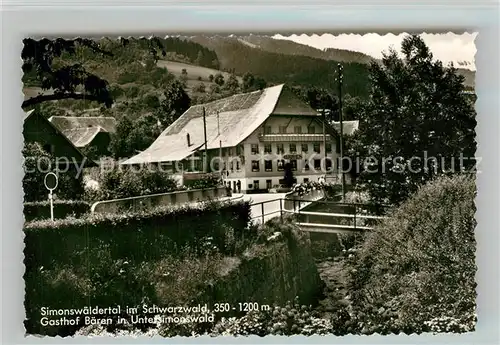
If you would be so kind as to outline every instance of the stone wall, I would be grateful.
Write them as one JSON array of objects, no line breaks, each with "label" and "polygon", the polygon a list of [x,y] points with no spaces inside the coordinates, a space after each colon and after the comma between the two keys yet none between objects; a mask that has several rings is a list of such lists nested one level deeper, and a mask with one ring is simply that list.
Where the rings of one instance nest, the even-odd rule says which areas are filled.
[{"label": "stone wall", "polygon": [[324,287],[311,252],[311,246],[309,234],[301,231],[294,224],[288,223],[280,226],[280,230],[269,236],[263,242],[252,246],[239,258],[227,258],[227,270],[221,273],[220,277],[199,296],[198,300],[203,303],[225,302],[235,306],[240,302],[256,302],[261,305],[282,305],[298,296],[302,304],[314,305],[318,302]]}]

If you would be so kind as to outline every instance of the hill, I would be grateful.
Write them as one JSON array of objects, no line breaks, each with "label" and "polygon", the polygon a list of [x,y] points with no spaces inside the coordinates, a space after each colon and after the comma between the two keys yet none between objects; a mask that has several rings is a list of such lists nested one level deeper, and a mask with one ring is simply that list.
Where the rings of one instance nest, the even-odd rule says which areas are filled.
[{"label": "hill", "polygon": [[[263,77],[267,80],[275,82],[286,82],[299,85],[309,84],[331,88],[332,80],[336,68],[335,63],[340,62],[344,63],[345,79],[347,92],[355,96],[364,96],[365,92],[360,84],[367,81],[365,76],[368,72],[368,64],[376,59],[362,53],[346,50],[331,48],[324,50],[317,49],[313,47],[286,40],[275,39],[269,36],[250,35],[241,37],[205,36],[199,36],[189,37],[189,39],[216,52],[220,63],[220,68],[224,70],[234,70],[238,73],[250,72]],[[458,68],[457,72],[465,77],[465,85],[474,89],[475,72],[464,68]],[[353,74],[354,78],[360,78],[360,81],[351,79],[349,74]],[[283,80],[279,81],[278,72],[284,76]],[[306,73],[312,73],[315,77],[307,78]],[[318,75],[317,84],[311,82]],[[327,65],[322,61],[329,61],[333,64]],[[355,85],[349,86],[348,82]],[[257,66],[260,62],[263,66]],[[252,64],[248,63],[251,58]],[[315,71],[316,67],[320,72]]]},{"label": "hill", "polygon": [[332,60],[342,62],[355,62],[368,64],[375,59],[363,53],[346,50],[331,48],[324,50],[319,49],[287,40],[276,39],[268,36],[254,35],[240,37],[239,40],[243,43],[249,43],[255,48],[259,48],[265,51],[284,54],[287,55],[299,55],[328,60]]},{"label": "hill", "polygon": [[[194,36],[189,39],[216,52],[221,70],[228,71],[233,71],[238,75],[243,75],[248,72],[263,78],[272,83],[285,83],[295,86],[311,86],[331,89],[335,87],[335,80],[337,68],[337,61],[302,55],[292,55],[279,52],[273,52],[265,50],[259,46],[256,41],[250,42],[238,37],[206,36]],[[368,74],[367,65],[359,62],[346,62],[343,64],[344,70],[344,86],[346,92],[354,96],[367,97]],[[291,49],[287,48],[286,52],[290,53]],[[303,49],[311,51],[308,47]],[[285,45],[289,46],[286,41]]]}]

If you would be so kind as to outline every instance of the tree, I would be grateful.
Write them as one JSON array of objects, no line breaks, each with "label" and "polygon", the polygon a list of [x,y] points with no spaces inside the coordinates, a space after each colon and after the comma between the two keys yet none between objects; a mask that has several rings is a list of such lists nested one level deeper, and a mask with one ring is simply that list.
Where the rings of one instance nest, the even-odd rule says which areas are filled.
[{"label": "tree", "polygon": [[44,184],[45,174],[50,171],[58,174],[58,184],[57,188],[54,192],[59,199],[72,200],[76,200],[81,198],[84,192],[83,181],[80,175],[77,179],[75,169],[69,168],[58,171],[55,157],[44,150],[40,143],[36,142],[26,142],[22,152],[23,153],[25,174],[22,181],[23,185],[24,197],[24,202],[40,201],[44,201],[48,200],[48,192]]},{"label": "tree", "polygon": [[227,90],[231,93],[233,94],[239,91],[239,86],[240,86],[238,81],[235,75],[231,74],[224,86],[225,90]]},{"label": "tree", "polygon": [[242,88],[244,92],[250,91],[254,86],[255,80],[254,75],[249,72],[248,72],[244,74],[242,82]]},{"label": "tree", "polygon": [[[473,105],[464,93],[464,77],[460,76],[452,66],[444,67],[440,61],[433,61],[433,56],[424,42],[419,36],[412,35],[404,38],[402,45],[403,59],[393,50],[383,56],[382,64],[372,63],[370,70],[371,91],[369,99],[360,112],[360,127],[354,138],[351,153],[351,157],[358,156],[363,164],[359,182],[368,190],[373,202],[386,202],[397,204],[403,201],[421,185],[438,175],[455,173],[470,169],[475,166],[474,154],[476,149],[475,136],[476,119]],[[460,159],[461,154],[468,159]]]},{"label": "tree", "polygon": [[194,90],[195,91],[201,93],[205,93],[206,91],[206,87],[204,83],[202,82],[196,86]]},{"label": "tree", "polygon": [[[78,53],[86,54],[90,53],[102,57],[112,57],[113,53],[103,48],[101,43],[95,40],[79,38],[68,40],[60,38],[52,40],[46,38],[38,40],[28,38],[23,40],[24,45],[21,55],[23,62],[22,68],[24,73],[24,77],[36,82],[44,90],[53,90],[52,94],[42,94],[28,99],[23,102],[22,107],[27,108],[48,101],[68,99],[82,99],[99,102],[109,108],[113,103],[113,98],[109,90],[109,83],[100,77],[86,70],[82,63],[61,63],[61,58],[74,56]],[[145,41],[147,46],[156,63],[157,60],[157,47],[162,48],[162,55],[166,54],[161,42],[158,38],[154,37]],[[124,47],[129,44],[129,40],[121,39],[120,44]]]},{"label": "tree", "polygon": [[159,110],[159,119],[164,127],[166,127],[173,123],[177,118],[189,108],[191,104],[191,100],[189,96],[184,89],[182,83],[177,80],[169,85],[164,93],[165,98],[161,103]]},{"label": "tree", "polygon": [[112,134],[110,145],[110,150],[115,158],[117,159],[130,156],[131,150],[128,143],[128,138],[133,128],[133,124],[131,120],[125,115],[118,123],[114,134]]},{"label": "tree", "polygon": [[224,85],[224,77],[221,73],[217,73],[214,77],[214,81],[217,85],[222,86]]},{"label": "tree", "polygon": [[198,52],[197,57],[194,63],[201,66],[204,58],[203,53],[201,50],[199,51]]}]

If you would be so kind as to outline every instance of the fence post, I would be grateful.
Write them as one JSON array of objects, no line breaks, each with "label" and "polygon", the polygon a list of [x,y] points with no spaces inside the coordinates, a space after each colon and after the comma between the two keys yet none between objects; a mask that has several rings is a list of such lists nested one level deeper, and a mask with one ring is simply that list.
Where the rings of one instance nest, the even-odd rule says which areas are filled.
[{"label": "fence post", "polygon": [[261,205],[262,221],[262,225],[264,225],[264,202],[262,202]]},{"label": "fence post", "polygon": [[281,198],[279,199],[280,205],[280,220],[282,224],[283,222],[283,211],[282,200]]}]

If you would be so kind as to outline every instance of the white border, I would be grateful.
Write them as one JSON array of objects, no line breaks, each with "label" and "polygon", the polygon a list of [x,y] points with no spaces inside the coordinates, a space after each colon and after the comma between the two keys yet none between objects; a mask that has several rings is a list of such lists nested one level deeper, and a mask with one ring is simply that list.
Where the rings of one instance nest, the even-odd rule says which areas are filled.
[{"label": "white border", "polygon": [[[3,1],[2,24],[2,103],[1,147],[2,233],[1,249],[2,253],[2,344],[131,343],[283,343],[362,343],[379,344],[438,343],[498,344],[499,305],[498,290],[499,208],[499,101],[499,14],[497,1],[474,0],[453,2],[453,7],[449,1],[425,1],[417,3],[413,1],[338,1],[342,4],[330,5],[332,1],[311,1],[301,6],[302,1],[274,1],[282,7],[270,6],[269,1],[253,0],[254,6],[238,6],[223,0],[211,5],[199,2],[147,1],[121,1],[122,7],[117,6],[118,1],[91,1],[83,3],[72,0],[44,1]],[[476,79],[478,120],[477,132],[478,156],[482,157],[482,173],[478,176],[477,219],[478,308],[479,320],[476,333],[463,335],[377,336],[312,337],[186,338],[48,338],[24,337],[24,287],[23,274],[22,191],[21,184],[23,173],[21,165],[22,129],[22,92],[20,55],[23,37],[94,35],[144,35],[183,32],[223,32],[227,34],[240,32],[291,33],[380,32],[423,31],[452,31],[457,33],[478,31],[476,63],[477,67]],[[159,8],[160,4],[171,6]]]}]

